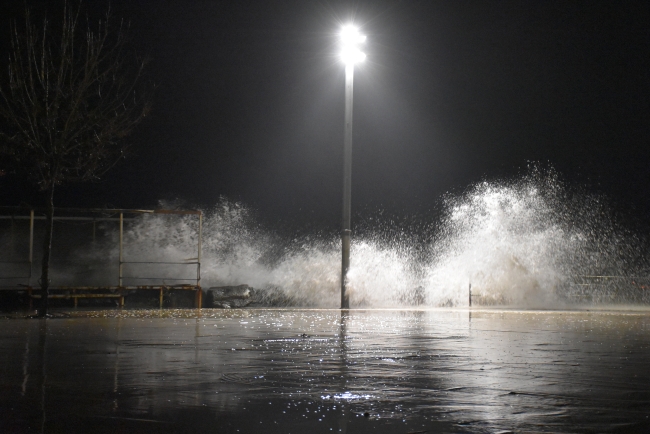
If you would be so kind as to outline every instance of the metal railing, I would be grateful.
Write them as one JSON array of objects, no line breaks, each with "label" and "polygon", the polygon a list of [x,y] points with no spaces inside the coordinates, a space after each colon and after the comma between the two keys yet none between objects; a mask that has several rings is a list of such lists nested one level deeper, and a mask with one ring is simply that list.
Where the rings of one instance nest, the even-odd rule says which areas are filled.
[{"label": "metal railing", "polygon": [[[23,264],[27,264],[29,267],[27,276],[4,276],[0,275],[0,282],[3,280],[8,280],[27,279],[27,286],[31,285],[33,262],[33,251],[34,229],[34,223],[35,217],[33,208],[29,212],[29,216],[17,216],[13,214],[6,216],[0,216],[0,219],[11,219],[12,221],[24,219],[29,219],[29,245],[28,257],[26,261],[0,261],[0,264],[14,265]],[[20,208],[11,208],[15,211],[23,210]]]},{"label": "metal railing", "polygon": [[[118,287],[125,287],[125,280],[157,280],[162,281],[162,285],[139,285],[138,288],[150,287],[169,286],[166,282],[188,282],[184,286],[193,286],[200,288],[201,280],[202,230],[202,224],[203,216],[201,210],[168,210],[164,209],[154,210],[120,209],[94,209],[72,208],[58,208],[54,217],[54,221],[93,221],[93,240],[95,236],[95,223],[100,222],[114,221],[119,223],[119,238]],[[135,218],[125,218],[125,215],[137,215],[140,214],[171,215],[196,215],[198,219],[198,229],[197,256],[183,261],[125,261],[124,228],[124,222]],[[45,216],[37,210],[18,207],[0,207],[0,220],[6,219],[19,220],[29,220],[29,243],[28,258],[24,261],[4,261],[0,260],[0,264],[9,266],[23,264],[28,266],[27,275],[10,276],[0,275],[0,287],[5,286],[2,281],[26,279],[25,283],[18,284],[19,287],[31,287],[33,274],[34,234],[34,220],[44,220]],[[191,265],[196,266],[196,277],[190,278],[174,278],[155,276],[125,275],[125,266],[132,265],[146,265],[179,265],[184,266]],[[68,214],[91,214],[92,216],[72,216]],[[106,215],[119,215],[119,217],[106,217]],[[9,267],[13,273],[15,267]],[[28,211],[30,215],[23,215]]]},{"label": "metal railing", "polygon": [[[607,303],[621,302],[646,304],[650,303],[650,275],[637,275],[633,276],[619,275],[576,275],[571,282],[567,282],[558,291],[556,295],[560,298],[570,302]],[[468,305],[496,305],[506,304],[510,303],[504,296],[496,294],[484,294],[470,283],[468,287]]]}]

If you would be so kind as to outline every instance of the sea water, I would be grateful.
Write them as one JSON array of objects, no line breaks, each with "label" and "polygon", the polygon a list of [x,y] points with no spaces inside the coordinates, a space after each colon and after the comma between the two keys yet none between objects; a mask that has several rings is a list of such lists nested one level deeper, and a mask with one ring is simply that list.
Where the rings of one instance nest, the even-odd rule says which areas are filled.
[{"label": "sea water", "polygon": [[[446,196],[441,205],[442,212],[429,220],[423,215],[415,231],[377,217],[366,222],[358,234],[353,232],[348,287],[352,307],[468,306],[470,285],[473,305],[504,305],[534,308],[553,308],[586,303],[650,303],[647,242],[639,235],[617,223],[606,199],[567,187],[555,172],[532,169],[527,175],[512,181],[480,182],[461,194]],[[340,241],[336,235],[313,234],[289,239],[280,237],[270,228],[263,229],[245,206],[224,200],[206,213],[203,229],[201,275],[203,287],[246,284],[269,295],[267,302],[282,300],[283,305],[326,308],[339,306],[340,300]],[[191,216],[183,218],[158,215],[145,215],[128,225],[125,234],[125,260],[184,260],[197,256],[198,220]],[[78,254],[79,261],[94,257],[116,257],[116,231],[111,231],[103,249],[86,249]],[[186,274],[188,269],[169,265],[165,271],[171,277]],[[155,270],[141,269],[137,272],[155,274]]]},{"label": "sea water", "polygon": [[[556,172],[533,169],[515,180],[479,182],[460,194],[447,194],[430,215],[413,216],[408,224],[382,217],[382,212],[364,217],[353,229],[350,267],[347,284],[352,308],[469,306],[471,297],[473,306],[501,305],[528,308],[559,308],[578,305],[622,303],[645,305],[650,302],[649,244],[641,233],[625,228],[604,198],[564,184]],[[255,289],[267,306],[334,308],[340,304],[341,255],[337,231],[306,233],[293,236],[284,229],[261,225],[247,206],[222,199],[213,208],[204,210],[200,274],[202,288],[246,284]],[[195,216],[145,214],[125,222],[123,238],[123,285],[170,285],[196,282],[199,235],[199,219]],[[51,271],[52,285],[118,285],[119,234],[116,222],[57,222]],[[79,241],[73,247],[61,248],[83,232],[89,233],[92,224],[93,241]]]}]

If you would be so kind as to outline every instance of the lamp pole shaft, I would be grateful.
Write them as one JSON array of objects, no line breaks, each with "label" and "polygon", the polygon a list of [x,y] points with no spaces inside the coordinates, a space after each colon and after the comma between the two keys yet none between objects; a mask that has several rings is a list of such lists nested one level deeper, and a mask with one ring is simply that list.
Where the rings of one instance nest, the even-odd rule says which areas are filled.
[{"label": "lamp pole shaft", "polygon": [[342,240],[342,261],[341,284],[341,309],[349,309],[349,295],[347,292],[347,276],[350,265],[350,256],[351,214],[351,180],[352,158],[352,123],[353,101],[353,85],[354,65],[346,65],[345,72],[345,116],[343,166],[343,207],[342,230],[341,234]]}]

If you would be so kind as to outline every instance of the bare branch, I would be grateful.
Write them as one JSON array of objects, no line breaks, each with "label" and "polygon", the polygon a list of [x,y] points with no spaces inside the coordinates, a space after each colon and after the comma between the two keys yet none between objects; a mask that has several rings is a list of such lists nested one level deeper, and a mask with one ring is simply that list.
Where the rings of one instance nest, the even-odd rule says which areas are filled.
[{"label": "bare branch", "polygon": [[8,62],[6,79],[0,82],[0,120],[2,124],[0,152],[24,170],[43,190],[62,183],[96,179],[101,176],[122,158],[126,149],[123,139],[128,136],[147,114],[150,106],[146,92],[139,92],[145,62],[132,60],[127,49],[126,26],[121,20],[114,26],[110,11],[93,27],[87,17],[85,29],[79,27],[80,7],[71,7],[66,1],[60,28],[56,33],[49,20],[43,19],[41,28],[34,26],[31,11],[26,10],[24,27],[12,24],[11,50]]}]

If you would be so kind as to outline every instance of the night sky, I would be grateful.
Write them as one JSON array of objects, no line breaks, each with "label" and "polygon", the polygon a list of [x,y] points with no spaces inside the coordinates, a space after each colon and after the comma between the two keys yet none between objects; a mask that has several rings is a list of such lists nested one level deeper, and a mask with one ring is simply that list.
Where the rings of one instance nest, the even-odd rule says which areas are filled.
[{"label": "night sky", "polygon": [[[156,85],[152,114],[127,141],[133,145],[130,157],[98,184],[60,188],[56,197],[59,206],[98,207],[152,208],[161,200],[178,200],[186,206],[212,207],[222,196],[254,208],[262,220],[281,222],[315,222],[324,227],[339,228],[341,211],[344,92],[344,67],[337,58],[339,26],[353,20],[367,36],[367,61],[355,70],[354,133],[352,187],[353,216],[383,211],[396,214],[427,213],[447,192],[462,193],[472,182],[520,177],[531,163],[556,169],[569,185],[607,196],[616,208],[645,220],[650,208],[650,3],[641,1],[318,1],[296,0],[246,1],[112,0],[113,15],[131,22],[131,48],[151,58],[146,79]],[[38,205],[39,196],[16,179],[6,177],[0,181],[0,205],[16,205],[22,201]],[[0,6],[2,49],[6,50],[11,16],[22,20],[23,0],[10,0]],[[91,14],[104,10],[109,1],[89,0]],[[34,7],[56,9],[58,2],[26,1]]]}]

